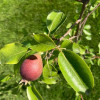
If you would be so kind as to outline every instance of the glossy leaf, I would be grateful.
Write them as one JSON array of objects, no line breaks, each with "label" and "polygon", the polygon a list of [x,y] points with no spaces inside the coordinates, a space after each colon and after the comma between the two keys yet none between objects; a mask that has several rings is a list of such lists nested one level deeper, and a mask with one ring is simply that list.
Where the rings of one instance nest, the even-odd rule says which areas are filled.
[{"label": "glossy leaf", "polygon": [[83,55],[84,53],[85,55],[86,48],[82,45],[77,44],[79,43],[73,43],[73,47],[72,45],[73,50],[75,53],[79,53]]},{"label": "glossy leaf", "polygon": [[44,100],[43,99],[41,95],[38,90],[37,90],[35,85],[34,84],[33,82],[32,84],[32,90],[37,98],[40,100]]},{"label": "glossy leaf", "polygon": [[73,43],[72,44],[71,40],[64,40],[66,41],[62,42],[61,47],[62,48],[70,49],[71,51]]},{"label": "glossy leaf", "polygon": [[77,92],[85,92],[88,88],[85,84],[81,79],[78,74],[78,72],[77,74],[73,67],[66,58],[63,53],[60,53],[58,57],[58,63],[61,71],[64,77],[69,84],[69,86],[70,84],[72,88]]},{"label": "glossy leaf", "polygon": [[89,88],[92,88],[94,85],[94,79],[90,69],[83,59],[77,54],[73,53],[75,52],[69,51],[68,50],[64,52],[64,53],[66,57],[73,66],[77,72],[84,82]]},{"label": "glossy leaf", "polygon": [[76,53],[80,53],[80,48],[79,44],[75,43],[73,43],[73,47],[72,47],[74,52]]},{"label": "glossy leaf", "polygon": [[60,68],[63,75],[66,80],[76,92],[86,92],[86,90],[93,87],[94,85],[94,80],[91,72],[89,68],[85,62],[86,61],[82,60],[82,58],[73,52],[68,50],[62,52],[65,52],[63,53],[61,52],[58,57],[58,63]]},{"label": "glossy leaf", "polygon": [[46,64],[43,69],[43,76],[44,78],[43,82],[47,84],[56,84],[57,79],[58,81],[58,76],[57,72],[52,70],[53,69],[51,65],[47,64],[49,65]]},{"label": "glossy leaf", "polygon": [[66,27],[67,29],[71,27],[72,25],[72,23],[68,23]]},{"label": "glossy leaf", "polygon": [[3,47],[0,51],[0,58],[1,56],[0,60],[1,58],[1,63],[12,64],[17,64],[22,57],[24,56],[27,51],[28,50],[24,47],[22,47],[22,44],[18,43],[10,43],[12,44],[8,44]]},{"label": "glossy leaf", "polygon": [[85,54],[86,49],[83,45],[79,45],[80,47],[80,54]]},{"label": "glossy leaf", "polygon": [[27,96],[29,100],[38,100],[38,99],[34,93],[33,92],[31,86],[27,86]]},{"label": "glossy leaf", "polygon": [[36,44],[31,46],[31,48],[33,51],[40,52],[47,51],[52,49],[55,48],[56,45],[55,44],[53,41],[48,35],[44,34],[34,34],[34,38],[36,42]]},{"label": "glossy leaf", "polygon": [[49,33],[51,33],[55,32],[58,28],[64,21],[66,18],[64,13],[59,11],[52,11],[47,17],[47,27],[49,31]]}]

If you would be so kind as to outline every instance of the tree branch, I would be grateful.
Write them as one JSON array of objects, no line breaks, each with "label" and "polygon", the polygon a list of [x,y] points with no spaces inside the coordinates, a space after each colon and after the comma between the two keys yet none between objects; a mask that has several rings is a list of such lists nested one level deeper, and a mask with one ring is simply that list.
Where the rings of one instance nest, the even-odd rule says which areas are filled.
[{"label": "tree branch", "polygon": [[74,26],[78,24],[81,20],[82,19],[78,19],[69,29],[59,40],[60,41],[62,41],[65,36],[67,36]]},{"label": "tree branch", "polygon": [[85,22],[92,13],[100,6],[100,3],[89,13],[88,14],[82,22],[81,25]]},{"label": "tree branch", "polygon": [[90,15],[100,6],[100,3],[89,13],[88,14],[84,19],[81,24],[82,27],[80,31],[80,35],[82,35],[82,32],[87,20]]},{"label": "tree branch", "polygon": [[[82,9],[80,14],[79,19],[82,19],[82,17],[84,13],[86,7],[86,3],[83,3]],[[74,41],[77,41],[79,36],[78,35],[79,31],[81,27],[81,22],[80,22],[77,27],[76,33],[75,36],[77,36],[76,40]]]},{"label": "tree branch", "polygon": [[91,59],[100,59],[100,56],[95,56]]}]

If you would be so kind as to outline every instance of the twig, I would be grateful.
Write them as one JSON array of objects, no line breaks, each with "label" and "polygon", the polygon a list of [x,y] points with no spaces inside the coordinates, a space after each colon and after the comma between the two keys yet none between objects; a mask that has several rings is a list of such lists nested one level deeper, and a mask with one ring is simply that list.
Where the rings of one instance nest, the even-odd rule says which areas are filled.
[{"label": "twig", "polygon": [[80,97],[81,95],[81,100],[85,100],[84,99],[82,95],[81,93]]},{"label": "twig", "polygon": [[62,41],[65,36],[67,36],[74,26],[78,24],[81,20],[82,19],[78,19],[69,29],[59,40],[60,41]]},{"label": "twig", "polygon": [[80,34],[78,35],[82,35],[82,30],[83,32],[84,27],[89,16],[100,6],[100,3],[89,13],[88,14],[84,19],[81,24],[82,28],[81,27]]},{"label": "twig", "polygon": [[[82,17],[84,13],[86,7],[86,3],[83,3],[82,9],[80,14],[79,19],[82,19]],[[77,36],[76,41],[75,39],[76,43],[79,37],[78,34],[81,27],[81,23],[79,23],[77,27],[77,28],[75,36]]]},{"label": "twig", "polygon": [[52,49],[51,53],[50,51],[49,54],[48,59],[50,59],[55,49]]},{"label": "twig", "polygon": [[76,36],[71,36],[73,37],[69,38],[69,40],[71,40],[78,37]]},{"label": "twig", "polygon": [[[83,28],[84,28],[85,23],[86,23],[87,19],[100,6],[100,3],[86,16],[85,19],[82,21],[82,23],[80,23],[81,22],[81,20],[84,13],[85,8],[86,4],[83,3],[83,7],[82,7],[82,10],[79,18],[60,39],[52,38],[52,39],[57,40],[58,42],[57,44],[59,44],[60,41],[62,41],[63,39],[66,36],[69,34],[70,31],[72,30],[72,29],[75,25],[79,24],[77,29],[78,31],[77,32],[79,32],[79,30],[81,26],[82,26],[80,33],[83,31]],[[80,36],[80,34],[78,35],[78,34],[76,36],[73,36],[73,37],[69,38],[69,40],[75,39],[73,39],[79,37]],[[55,49],[52,50],[51,52],[49,52],[49,57],[48,57],[49,60],[52,55]],[[83,26],[82,25],[83,25]],[[78,28],[79,28],[79,29]],[[59,46],[58,46],[59,47]]]},{"label": "twig", "polygon": [[100,59],[100,56],[93,56],[92,60],[93,59]]},{"label": "twig", "polygon": [[82,22],[81,25],[85,22],[92,13],[100,6],[100,3],[89,13],[88,14]]},{"label": "twig", "polygon": [[60,41],[58,40],[60,39],[53,37],[51,38],[54,40]]},{"label": "twig", "polygon": [[87,19],[86,19],[83,24],[84,25],[81,24],[82,27],[80,31],[79,36],[82,35],[83,30],[86,23]]}]

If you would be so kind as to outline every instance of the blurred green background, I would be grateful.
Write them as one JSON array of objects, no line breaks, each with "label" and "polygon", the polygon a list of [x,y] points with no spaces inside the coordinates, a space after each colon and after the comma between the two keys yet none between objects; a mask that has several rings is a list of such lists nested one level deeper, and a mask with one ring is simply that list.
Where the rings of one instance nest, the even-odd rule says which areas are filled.
[{"label": "blurred green background", "polygon": [[[63,34],[67,31],[66,29],[66,25],[70,22],[75,22],[77,19],[79,15],[80,10],[82,5],[80,3],[74,4],[76,2],[73,0],[0,0],[0,48],[4,46],[6,44],[14,42],[20,42],[24,40],[24,36],[25,37],[32,34],[33,33],[43,33],[46,28],[46,18],[49,13],[53,10],[59,10],[65,13],[67,17],[66,21],[64,23],[61,27],[55,34]],[[40,84],[39,82],[35,82],[37,88],[41,95],[43,96],[44,100],[74,100],[75,96],[75,93],[73,89],[69,87],[63,79],[58,82],[58,83],[54,85],[50,85],[48,89],[45,84]],[[5,83],[0,83],[0,100],[27,100],[25,89],[22,90],[21,93],[16,92],[16,87],[21,78],[18,76],[16,77],[15,77]],[[83,36],[82,40],[82,44],[85,45],[89,45],[90,48],[93,48],[95,53],[99,52],[98,51],[98,44],[100,40],[100,12],[99,14],[97,18],[96,16],[95,20],[91,15],[86,23],[91,25],[92,40],[91,41],[87,41]],[[91,67],[91,69],[93,73],[95,81],[95,86],[94,88],[88,96],[84,95],[84,100],[99,100],[100,98],[100,66],[95,65]],[[13,74],[13,65],[0,65],[0,76],[11,73]],[[100,7],[98,10],[99,13],[100,11]]]}]

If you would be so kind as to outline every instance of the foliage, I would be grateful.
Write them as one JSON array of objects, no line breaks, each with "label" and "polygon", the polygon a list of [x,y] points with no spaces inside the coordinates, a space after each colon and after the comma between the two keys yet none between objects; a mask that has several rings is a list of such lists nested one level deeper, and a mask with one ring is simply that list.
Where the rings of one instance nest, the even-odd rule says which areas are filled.
[{"label": "foliage", "polygon": [[[14,67],[14,72],[16,73],[13,73],[14,77],[13,77],[9,75],[5,75],[5,76],[0,78],[0,83],[8,81],[13,78],[19,73],[19,71],[22,61],[32,54],[36,53],[37,52],[41,52],[44,64],[43,75],[43,79],[41,76],[40,81],[40,85],[46,83],[49,89],[49,85],[47,84],[56,84],[60,82],[60,80],[66,80],[68,85],[70,85],[75,91],[76,92],[80,94],[83,93],[87,93],[88,89],[90,91],[94,86],[94,79],[92,74],[90,70],[91,67],[89,66],[96,64],[100,65],[100,59],[97,58],[97,55],[98,57],[100,52],[99,52],[96,54],[93,49],[91,49],[87,46],[82,45],[82,41],[81,43],[79,39],[77,42],[74,42],[74,40],[70,40],[70,38],[74,36],[76,31],[76,30],[74,27],[72,30],[72,34],[67,35],[69,36],[64,37],[62,41],[60,41],[57,39],[55,38],[59,38],[63,36],[63,34],[59,34],[57,33],[61,26],[62,25],[64,24],[65,19],[67,20],[64,13],[60,11],[53,11],[47,16],[46,29],[42,34],[38,33],[39,34],[36,33],[31,36],[32,40],[31,43],[28,39],[27,32],[25,33],[23,37],[25,37],[27,41],[27,45],[24,45],[25,40],[20,40],[20,43],[15,42],[13,43],[7,44],[0,49],[0,61],[1,65],[4,64],[15,64]],[[36,95],[32,89],[32,86],[36,83],[32,82],[31,81],[31,85],[26,87],[25,85],[25,87],[29,100],[36,100],[41,99]],[[82,37],[83,39],[84,37],[88,40],[86,41],[93,39],[91,38],[92,34],[90,33],[91,25],[87,24],[84,28],[83,31],[84,33]],[[91,0],[89,4],[87,6],[88,10],[92,11],[90,7],[95,6],[99,3],[98,2],[94,2]],[[76,100],[78,100],[80,97],[81,96],[76,96]],[[94,18],[99,17],[97,16],[93,17]],[[99,43],[98,45],[99,49],[100,49]],[[98,12],[93,12],[96,13],[97,13],[98,16]],[[39,80],[35,81],[38,82],[38,81]],[[17,86],[19,86],[18,83]],[[75,19],[76,20],[77,16]],[[68,26],[67,29],[68,31]]]}]

